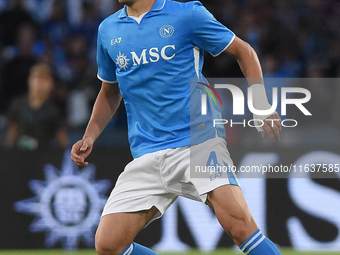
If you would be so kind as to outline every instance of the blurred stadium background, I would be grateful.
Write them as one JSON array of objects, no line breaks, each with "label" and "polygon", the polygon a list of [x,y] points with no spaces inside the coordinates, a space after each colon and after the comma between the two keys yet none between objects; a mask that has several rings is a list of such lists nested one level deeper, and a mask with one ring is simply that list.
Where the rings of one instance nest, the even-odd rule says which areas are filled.
[{"label": "blurred stadium background", "polygon": [[[30,254],[27,249],[38,255],[34,249],[61,249],[56,252],[43,250],[43,254],[63,254],[60,250],[90,249],[83,254],[93,254],[93,236],[103,204],[117,177],[131,157],[128,146],[125,112],[123,104],[97,142],[95,150],[90,158],[91,166],[80,170],[69,161],[68,150],[72,143],[81,138],[88,120],[100,83],[96,76],[96,38],[97,28],[102,19],[122,7],[114,0],[0,0],[0,189],[1,193],[0,226],[0,254],[14,254],[10,250],[26,249],[20,254]],[[288,111],[289,118],[298,119],[299,125],[295,128],[285,128],[280,141],[274,144],[260,138],[254,128],[227,127],[227,139],[230,151],[236,165],[253,164],[283,165],[317,163],[340,164],[340,104],[338,99],[340,95],[340,2],[336,0],[201,0],[203,4],[214,14],[216,18],[253,46],[259,55],[265,77],[281,81],[274,86],[286,85],[285,80],[292,78],[303,81],[316,81],[303,86],[312,93],[312,99],[306,106],[314,115],[307,119],[294,109]],[[283,254],[294,254],[293,250],[303,251],[307,254],[327,254],[320,251],[340,253],[340,174],[333,172],[324,180],[308,174],[302,178],[286,175],[283,179],[269,178],[243,178],[241,182],[246,198],[261,229],[279,246],[292,248]],[[233,248],[232,240],[220,229],[212,212],[203,205],[184,199],[179,199],[163,218],[142,231],[136,241],[165,252],[176,252],[185,253],[193,248],[213,254],[223,254],[213,250],[225,247]],[[46,63],[53,70],[54,86],[50,101],[57,113],[58,128],[67,136],[61,139],[56,130],[50,131],[49,141],[42,144],[38,138],[25,135],[13,143],[9,142],[9,135],[18,120],[15,113],[16,99],[28,93],[28,80],[30,69],[38,63]],[[228,56],[222,55],[214,59],[207,53],[204,71],[206,77],[243,77],[236,61]]]}]

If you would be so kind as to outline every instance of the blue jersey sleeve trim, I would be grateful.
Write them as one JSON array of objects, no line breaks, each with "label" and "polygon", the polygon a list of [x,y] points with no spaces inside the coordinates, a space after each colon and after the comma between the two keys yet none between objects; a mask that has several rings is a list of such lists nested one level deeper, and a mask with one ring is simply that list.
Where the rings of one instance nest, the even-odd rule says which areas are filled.
[{"label": "blue jersey sleeve trim", "polygon": [[[231,45],[234,40],[236,36],[235,33],[232,38],[226,47],[221,51],[217,54],[214,55],[212,54],[213,57],[217,57],[218,56],[222,53]],[[209,53],[211,54],[210,51]]]},{"label": "blue jersey sleeve trim", "polygon": [[109,81],[104,79],[99,76],[99,74],[97,74],[97,78],[103,82],[110,83],[115,83],[119,81],[115,80],[117,81]]},{"label": "blue jersey sleeve trim", "polygon": [[[108,38],[108,25],[110,21],[111,20],[107,19],[103,21],[99,27],[98,31],[97,46],[97,55],[96,60],[97,58],[98,71],[97,73],[99,78],[100,76],[102,80],[112,81],[116,81],[117,79],[115,71],[116,69],[116,65],[115,63],[109,54],[107,48],[109,39]],[[104,77],[105,79],[102,78]]]}]

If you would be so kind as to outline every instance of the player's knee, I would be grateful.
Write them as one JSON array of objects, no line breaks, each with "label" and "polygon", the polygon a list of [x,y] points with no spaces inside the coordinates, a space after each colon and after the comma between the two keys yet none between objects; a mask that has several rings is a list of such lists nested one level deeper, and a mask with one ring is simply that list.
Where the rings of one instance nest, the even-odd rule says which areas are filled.
[{"label": "player's knee", "polygon": [[98,255],[117,255],[121,254],[124,249],[124,246],[123,248],[118,246],[107,245],[96,244],[95,248]]},{"label": "player's knee", "polygon": [[125,242],[120,242],[117,240],[115,240],[108,242],[100,238],[96,237],[95,245],[96,251],[98,255],[120,255],[127,246],[128,245],[122,244]]}]

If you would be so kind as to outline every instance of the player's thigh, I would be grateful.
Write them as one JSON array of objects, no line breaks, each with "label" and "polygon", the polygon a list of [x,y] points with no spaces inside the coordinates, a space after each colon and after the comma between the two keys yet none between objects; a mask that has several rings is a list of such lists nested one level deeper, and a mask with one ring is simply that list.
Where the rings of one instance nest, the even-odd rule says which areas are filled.
[{"label": "player's thigh", "polygon": [[255,232],[258,228],[252,216],[248,206],[246,202],[241,189],[239,186],[231,185],[224,185],[208,193],[208,200],[212,206],[218,219],[222,226],[228,234],[232,237],[234,241],[237,245],[241,245],[247,238]]},{"label": "player's thigh", "polygon": [[96,234],[96,249],[104,251],[117,251],[119,255],[128,245],[132,243],[135,237],[139,232],[150,220],[158,211],[156,207],[152,207],[151,209],[137,212],[123,213],[115,213],[106,215],[101,218]]}]

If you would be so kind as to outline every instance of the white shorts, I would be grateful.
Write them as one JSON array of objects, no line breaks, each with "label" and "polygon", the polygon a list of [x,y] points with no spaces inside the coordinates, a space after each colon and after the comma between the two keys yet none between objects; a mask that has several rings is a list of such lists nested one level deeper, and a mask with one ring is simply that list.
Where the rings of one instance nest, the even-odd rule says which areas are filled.
[{"label": "white shorts", "polygon": [[[215,164],[234,166],[226,146],[226,141],[221,138],[214,138],[203,143],[189,147],[183,147],[167,149],[147,154],[135,159],[126,166],[124,171],[120,175],[112,192],[103,210],[102,216],[114,213],[131,212],[135,212],[143,210],[147,210],[155,206],[159,211],[149,222],[161,217],[178,196],[181,196],[198,201],[207,202],[207,193],[221,186],[230,184],[235,185],[239,185],[238,181],[234,173],[224,173],[223,175],[219,173],[205,174],[200,175],[194,172],[197,166],[203,166]],[[216,158],[219,163],[215,162]],[[193,179],[192,175],[196,176]]]}]

